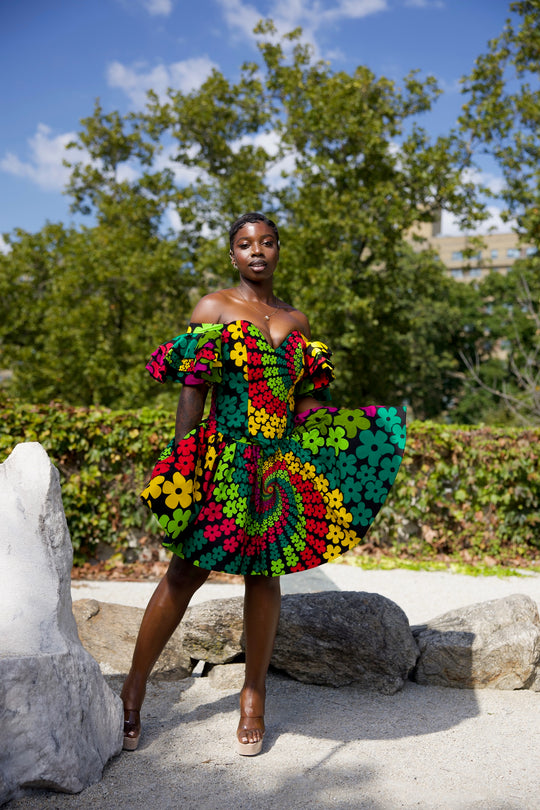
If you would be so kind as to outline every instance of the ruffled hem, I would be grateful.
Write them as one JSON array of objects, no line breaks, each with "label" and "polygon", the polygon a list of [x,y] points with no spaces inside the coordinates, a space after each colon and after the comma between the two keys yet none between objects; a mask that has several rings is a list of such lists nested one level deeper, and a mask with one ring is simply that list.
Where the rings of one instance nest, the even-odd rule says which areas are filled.
[{"label": "ruffled hem", "polygon": [[188,332],[178,336],[171,341],[161,345],[152,353],[151,358],[146,368],[153,378],[162,383],[169,381],[184,383],[188,385],[211,384],[222,382],[222,332],[224,328],[224,324],[191,324],[188,328]]},{"label": "ruffled hem", "polygon": [[310,341],[306,340],[304,357],[305,361],[305,369],[303,377],[296,385],[295,392],[296,397],[308,396],[312,395],[321,400],[329,399],[328,388],[335,378],[334,367],[330,359],[332,352],[324,343],[317,341]]},{"label": "ruffled hem", "polygon": [[172,442],[161,456],[141,497],[149,506],[167,536],[163,544],[176,554],[205,569],[238,574],[257,574],[277,576],[314,567],[334,559],[359,543],[380,510],[398,471],[405,443],[405,412],[403,408],[372,407],[355,410],[340,410],[324,407],[309,411],[299,417],[291,436],[276,441],[271,449],[253,441],[233,439],[217,432],[204,421],[173,448]]}]

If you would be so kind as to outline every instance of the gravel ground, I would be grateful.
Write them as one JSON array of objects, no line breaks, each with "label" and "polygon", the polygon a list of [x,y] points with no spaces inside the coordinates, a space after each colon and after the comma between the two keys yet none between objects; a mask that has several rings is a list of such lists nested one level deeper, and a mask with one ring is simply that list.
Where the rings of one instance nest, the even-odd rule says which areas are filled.
[{"label": "gravel ground", "polygon": [[[353,686],[336,689],[301,684],[272,673],[268,680],[267,732],[262,756],[241,759],[233,752],[238,698],[236,690],[217,690],[207,678],[193,677],[176,683],[151,681],[142,713],[143,733],[138,752],[121,754],[107,765],[101,782],[76,795],[37,791],[8,803],[9,810],[134,810],[145,808],[200,810],[316,808],[390,810],[397,808],[421,808],[428,810],[540,810],[540,694],[527,691],[463,690],[423,687],[409,682],[398,695],[384,696],[364,692]],[[377,591],[399,603],[414,625],[455,607],[515,593],[526,593],[540,603],[540,575],[508,579],[474,578],[443,573],[397,571],[368,571],[333,565],[309,574],[283,578],[284,592],[330,589]],[[94,598],[137,605],[146,603],[155,583],[74,583],[73,598]],[[232,585],[205,585],[197,601],[240,593],[243,588]],[[122,685],[119,678],[106,678],[117,693]]]}]

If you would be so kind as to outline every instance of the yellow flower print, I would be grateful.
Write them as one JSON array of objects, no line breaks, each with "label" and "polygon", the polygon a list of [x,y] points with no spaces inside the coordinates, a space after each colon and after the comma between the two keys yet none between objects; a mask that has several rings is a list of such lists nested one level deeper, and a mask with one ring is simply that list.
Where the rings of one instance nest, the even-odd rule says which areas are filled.
[{"label": "yellow flower print", "polygon": [[347,525],[351,523],[353,519],[351,514],[346,511],[345,507],[341,506],[343,507],[334,510],[334,519],[338,524],[343,525]]},{"label": "yellow flower print", "polygon": [[329,482],[323,474],[319,474],[314,480],[314,484],[318,491],[322,493],[326,493],[329,488]]},{"label": "yellow flower print", "polygon": [[351,548],[358,543],[359,539],[360,539],[356,533],[352,531],[344,530],[344,538],[342,542],[342,546],[346,546],[349,548]]},{"label": "yellow flower print", "polygon": [[334,510],[338,510],[342,506],[343,502],[343,496],[339,489],[333,489],[328,495],[326,501],[329,508]]},{"label": "yellow flower print", "polygon": [[192,370],[194,364],[192,359],[184,358],[180,364],[179,365],[178,369],[182,372],[187,372]]},{"label": "yellow flower print", "polygon": [[342,528],[333,524],[332,523],[329,527],[328,535],[327,536],[329,541],[333,543],[340,543],[343,539],[345,537],[345,533]]},{"label": "yellow flower print", "polygon": [[161,485],[166,478],[162,475],[158,475],[151,480],[148,485],[141,494],[141,497],[145,499],[151,498],[154,499],[159,497],[162,493],[162,489]]},{"label": "yellow flower print", "polygon": [[234,341],[243,339],[242,323],[232,323],[228,324],[227,328]]},{"label": "yellow flower print", "polygon": [[179,506],[185,509],[192,503],[193,480],[186,480],[184,476],[179,472],[175,472],[172,481],[165,481],[162,488],[163,493],[169,495],[165,500],[165,504],[171,509],[175,509]]},{"label": "yellow flower print", "polygon": [[209,446],[206,453],[205,460],[204,468],[209,470],[213,469],[217,453],[215,448],[213,446]]},{"label": "yellow flower print", "polygon": [[266,438],[270,438],[275,436],[275,427],[272,425],[271,420],[267,419],[262,423],[261,429],[263,434]]},{"label": "yellow flower print", "polygon": [[323,557],[329,561],[330,561],[338,557],[342,552],[341,546],[328,545],[326,552],[324,552]]},{"label": "yellow flower print", "polygon": [[263,425],[267,419],[267,415],[265,411],[256,409],[249,404],[248,409],[248,430],[251,435],[256,435],[260,432]]},{"label": "yellow flower print", "polygon": [[231,350],[230,355],[231,360],[235,363],[236,366],[241,367],[245,366],[247,362],[247,351],[246,346],[242,343],[238,341],[234,344],[234,348]]},{"label": "yellow flower print", "polygon": [[306,462],[303,466],[301,470],[301,475],[304,480],[310,480],[311,478],[315,478],[316,468],[311,464]]}]

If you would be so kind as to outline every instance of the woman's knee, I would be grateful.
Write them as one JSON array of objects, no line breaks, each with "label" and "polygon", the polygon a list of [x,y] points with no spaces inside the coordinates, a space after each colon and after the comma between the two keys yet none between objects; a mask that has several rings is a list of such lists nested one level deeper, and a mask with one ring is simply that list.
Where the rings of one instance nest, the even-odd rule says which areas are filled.
[{"label": "woman's knee", "polygon": [[170,562],[166,575],[169,585],[174,588],[188,588],[194,592],[205,582],[209,575],[210,571],[201,568],[194,565],[190,562],[175,555]]},{"label": "woman's knee", "polygon": [[253,591],[264,592],[271,594],[280,594],[280,581],[279,577],[274,577],[259,575],[247,575],[244,577],[246,590],[253,592]]}]

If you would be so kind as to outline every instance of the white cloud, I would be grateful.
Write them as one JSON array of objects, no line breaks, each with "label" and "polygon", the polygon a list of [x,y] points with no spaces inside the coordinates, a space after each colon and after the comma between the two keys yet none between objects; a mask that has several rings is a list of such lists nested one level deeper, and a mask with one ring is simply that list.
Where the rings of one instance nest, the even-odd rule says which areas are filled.
[{"label": "white cloud", "polygon": [[[0,162],[0,170],[15,176],[28,179],[46,191],[61,191],[66,185],[70,177],[71,169],[63,165],[63,160],[67,159],[71,162],[80,161],[86,164],[99,165],[91,160],[87,152],[78,148],[66,149],[68,143],[76,140],[76,132],[64,133],[54,136],[50,127],[40,123],[37,128],[36,134],[28,139],[30,158],[27,162],[22,160],[14,153],[7,153]],[[116,178],[119,182],[125,181],[132,182],[139,176],[140,172],[128,163],[123,163],[118,168]]]},{"label": "white cloud", "polygon": [[[350,19],[356,19],[384,11],[388,9],[388,0],[332,0],[324,6],[319,0],[279,0],[272,8],[271,15],[279,37],[299,26],[303,29],[303,42],[309,42],[318,56],[319,50],[316,41],[316,31],[329,23]],[[255,40],[253,29],[259,20],[266,16],[265,12],[242,0],[216,0],[223,9],[226,22],[230,29]]]},{"label": "white cloud", "polygon": [[513,220],[504,222],[501,217],[501,209],[493,205],[487,206],[488,218],[473,230],[465,231],[461,229],[457,220],[450,212],[443,211],[442,215],[441,230],[441,236],[483,235],[491,233],[508,233],[512,231],[516,224]]},{"label": "white cloud", "polygon": [[486,171],[475,171],[468,171],[464,173],[464,179],[470,182],[487,187],[493,196],[498,196],[506,185],[503,177],[499,175],[495,175]]},{"label": "white cloud", "polygon": [[187,93],[199,87],[217,65],[207,57],[198,57],[166,65],[161,64],[151,69],[147,69],[145,64],[140,63],[130,67],[116,61],[109,65],[107,71],[107,79],[109,86],[121,88],[138,108],[145,105],[147,91],[151,89],[157,94],[160,99],[164,99],[168,88],[171,87]]},{"label": "white cloud", "polygon": [[[205,181],[210,181],[209,177],[203,170],[196,167],[186,166],[178,162],[173,159],[176,150],[173,143],[162,150],[157,156],[154,161],[154,167],[157,171],[161,171],[165,169],[172,171],[176,184],[181,187],[189,185],[193,183],[198,179]],[[192,158],[195,157],[198,148],[194,146],[188,150],[188,157]]]},{"label": "white cloud", "polygon": [[143,0],[143,7],[153,16],[161,15],[166,16],[170,15],[173,7],[172,0]]},{"label": "white cloud", "polygon": [[50,127],[40,123],[37,128],[36,134],[28,139],[30,155],[30,160],[25,162],[13,153],[6,153],[0,162],[0,170],[13,175],[29,179],[46,191],[58,191],[64,187],[69,178],[70,170],[61,163],[69,155],[72,160],[74,156],[73,150],[66,152],[66,145],[76,137],[74,132],[64,133],[54,136]]},{"label": "white cloud", "polygon": [[4,255],[7,255],[11,250],[11,246],[6,242],[1,234],[0,235],[0,253]]}]

